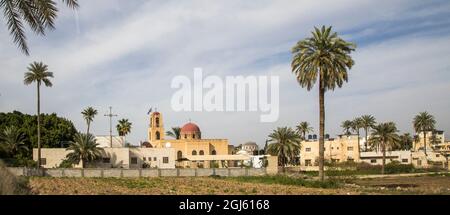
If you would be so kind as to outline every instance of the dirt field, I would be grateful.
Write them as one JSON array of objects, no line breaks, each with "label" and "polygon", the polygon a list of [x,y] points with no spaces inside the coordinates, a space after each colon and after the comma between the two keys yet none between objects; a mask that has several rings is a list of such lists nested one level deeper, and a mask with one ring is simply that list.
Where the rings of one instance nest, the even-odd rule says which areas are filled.
[{"label": "dirt field", "polygon": [[29,179],[29,184],[34,194],[97,194],[101,195],[116,194],[133,194],[174,195],[178,194],[199,195],[203,194],[224,195],[232,194],[243,195],[274,194],[283,195],[338,194],[343,195],[374,194],[450,194],[450,176],[444,176],[397,177],[393,178],[384,178],[356,180],[341,187],[332,189],[314,188],[292,185],[241,182],[229,179],[204,177],[178,177],[121,179],[109,178],[58,178],[36,177]]}]

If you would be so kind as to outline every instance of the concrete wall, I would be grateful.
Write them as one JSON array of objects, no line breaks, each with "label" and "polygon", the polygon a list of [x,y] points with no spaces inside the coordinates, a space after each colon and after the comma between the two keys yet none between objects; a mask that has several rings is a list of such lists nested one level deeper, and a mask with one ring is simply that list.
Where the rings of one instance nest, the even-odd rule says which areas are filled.
[{"label": "concrete wall", "polygon": [[37,169],[21,167],[11,167],[7,169],[16,176],[38,176],[61,177],[116,177],[114,178],[128,177],[132,178],[139,177],[196,177],[216,175],[226,177],[249,176],[261,176],[267,174],[267,170],[263,168],[259,169],[245,168],[229,168],[207,169],[203,168],[171,169],[110,169],[92,168],[80,169],[76,168],[68,169],[59,168],[45,169]]}]

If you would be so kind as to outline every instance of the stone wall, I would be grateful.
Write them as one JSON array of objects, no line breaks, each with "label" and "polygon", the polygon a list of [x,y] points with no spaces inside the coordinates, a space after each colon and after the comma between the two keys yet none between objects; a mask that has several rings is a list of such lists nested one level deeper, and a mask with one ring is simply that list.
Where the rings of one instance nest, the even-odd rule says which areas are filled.
[{"label": "stone wall", "polygon": [[81,169],[77,168],[69,169],[60,168],[44,169],[38,169],[22,167],[11,167],[7,169],[16,176],[37,176],[60,177],[113,177],[117,178],[124,177],[128,177],[132,178],[137,177],[195,177],[210,176],[215,175],[227,177],[248,176],[261,176],[267,174],[267,169],[263,168],[259,169],[249,168],[202,168],[170,169],[113,169],[91,168]]}]

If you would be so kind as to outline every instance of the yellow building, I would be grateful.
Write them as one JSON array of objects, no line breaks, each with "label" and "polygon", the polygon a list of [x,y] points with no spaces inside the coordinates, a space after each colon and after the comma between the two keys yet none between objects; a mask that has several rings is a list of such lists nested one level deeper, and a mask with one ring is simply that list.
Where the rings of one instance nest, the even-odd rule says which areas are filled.
[{"label": "yellow building", "polygon": [[201,167],[207,168],[217,166],[221,167],[229,164],[224,164],[229,156],[222,156],[231,154],[232,150],[232,147],[228,145],[228,139],[202,139],[201,129],[195,124],[190,122],[181,127],[181,130],[179,139],[165,139],[165,133],[162,114],[159,112],[152,112],[150,116],[150,123],[148,131],[148,140],[152,147],[157,148],[174,148],[176,153],[176,166],[181,167],[188,167],[192,168]]}]

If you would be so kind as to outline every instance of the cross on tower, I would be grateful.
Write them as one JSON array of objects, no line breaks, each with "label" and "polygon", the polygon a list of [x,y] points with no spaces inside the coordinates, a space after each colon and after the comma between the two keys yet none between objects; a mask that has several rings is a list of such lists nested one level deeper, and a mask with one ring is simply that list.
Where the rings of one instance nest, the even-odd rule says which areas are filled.
[{"label": "cross on tower", "polygon": [[117,116],[116,114],[112,114],[112,108],[110,105],[109,110],[109,114],[105,114],[104,116],[106,116],[110,118],[110,146],[112,149],[112,117]]}]

